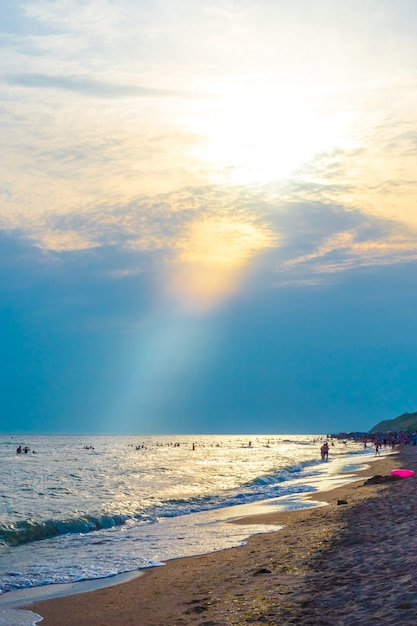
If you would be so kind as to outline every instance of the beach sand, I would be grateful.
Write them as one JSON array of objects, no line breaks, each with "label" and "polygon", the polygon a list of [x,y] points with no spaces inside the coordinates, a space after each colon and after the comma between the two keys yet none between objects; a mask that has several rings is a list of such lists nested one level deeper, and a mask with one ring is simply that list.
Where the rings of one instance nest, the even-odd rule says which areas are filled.
[{"label": "beach sand", "polygon": [[[377,624],[404,626],[417,624],[417,478],[389,480],[389,471],[394,467],[406,467],[417,470],[417,448],[405,446],[398,454],[385,456],[371,464],[371,468],[357,475],[367,477],[378,475],[388,478],[386,482],[366,484],[364,479],[314,496],[314,500],[324,500],[330,505],[312,509],[245,518],[245,522],[285,524],[285,529],[251,537],[245,546],[206,555],[169,561],[166,565],[146,571],[145,575],[127,583],[86,593],[34,603],[25,607],[43,616],[42,626],[143,626],[310,625],[352,626]],[[348,504],[338,504],[338,500],[346,500]]]}]

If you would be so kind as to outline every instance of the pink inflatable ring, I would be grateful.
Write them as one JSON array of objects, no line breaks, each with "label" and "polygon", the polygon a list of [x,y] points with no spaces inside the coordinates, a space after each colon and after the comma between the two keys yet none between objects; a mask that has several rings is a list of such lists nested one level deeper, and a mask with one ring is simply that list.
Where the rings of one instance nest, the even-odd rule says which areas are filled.
[{"label": "pink inflatable ring", "polygon": [[391,475],[402,477],[400,478],[412,477],[416,474],[413,470],[405,469],[395,469],[391,471]]}]

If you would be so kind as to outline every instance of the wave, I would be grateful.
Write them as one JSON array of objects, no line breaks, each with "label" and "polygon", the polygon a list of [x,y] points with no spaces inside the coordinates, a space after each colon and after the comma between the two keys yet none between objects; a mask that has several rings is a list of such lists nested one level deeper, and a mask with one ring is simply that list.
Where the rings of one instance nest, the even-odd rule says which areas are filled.
[{"label": "wave", "polygon": [[246,492],[242,491],[226,496],[209,496],[199,499],[193,498],[180,502],[177,500],[168,501],[162,506],[158,508],[157,513],[158,517],[175,517],[183,515],[222,508],[231,507],[238,505],[247,504],[291,494],[312,492],[316,489],[307,485],[300,485],[289,487],[283,487],[282,484],[271,484],[263,487],[262,491],[250,491]]},{"label": "wave", "polygon": [[108,516],[110,515],[98,516],[83,515],[72,519],[60,520],[53,519],[44,521],[25,520],[9,524],[0,525],[0,545],[6,546],[10,547],[52,538],[61,535],[72,533],[86,533],[116,526],[124,525],[127,516],[119,515]]},{"label": "wave", "polygon": [[314,461],[309,460],[297,463],[284,468],[280,468],[278,471],[268,474],[259,476],[245,484],[249,486],[259,486],[280,483],[303,476],[304,477],[311,476],[315,474],[314,470],[306,472],[306,468],[319,465],[321,462],[317,460]]},{"label": "wave", "polygon": [[311,492],[315,490],[307,484],[288,485],[288,481],[297,478],[307,478],[317,474],[313,467],[320,463],[312,460],[286,466],[274,472],[259,476],[235,489],[215,494],[167,499],[142,508],[121,513],[86,514],[84,513],[69,519],[50,519],[43,521],[38,521],[31,519],[10,524],[0,524],[0,545],[11,547],[49,539],[68,534],[84,534],[123,525],[127,523],[155,523],[161,518],[171,518],[204,511],[228,507],[274,498],[290,494]]},{"label": "wave", "polygon": [[270,482],[261,480],[259,484],[248,489],[242,488],[237,491],[214,495],[168,499],[153,506],[146,511],[133,511],[129,514],[97,515],[83,515],[66,520],[52,519],[41,521],[29,520],[16,522],[12,524],[0,524],[0,545],[7,547],[17,546],[54,538],[61,535],[74,534],[85,534],[131,523],[157,523],[159,519],[177,517],[199,512],[254,502],[263,499],[273,498],[290,493],[305,492],[310,490],[308,486],[299,486],[289,489],[274,481]]},{"label": "wave", "polygon": [[[183,498],[175,498],[166,500],[152,507],[151,515],[155,518],[169,518],[204,511],[251,503],[297,493],[306,493],[316,490],[307,483],[309,477],[315,476],[319,473],[314,469],[321,461],[309,460],[295,464],[289,465],[274,472],[258,476],[234,489],[224,491],[218,494],[213,494]],[[306,478],[306,484],[289,485],[288,482],[297,478]]]}]

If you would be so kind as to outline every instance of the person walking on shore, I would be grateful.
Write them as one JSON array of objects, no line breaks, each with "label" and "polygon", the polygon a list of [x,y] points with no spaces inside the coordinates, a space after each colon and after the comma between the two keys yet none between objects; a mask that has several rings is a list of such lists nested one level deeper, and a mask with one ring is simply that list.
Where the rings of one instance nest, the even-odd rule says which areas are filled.
[{"label": "person walking on shore", "polygon": [[328,461],[329,449],[328,443],[326,441],[321,447],[321,457],[322,461]]}]

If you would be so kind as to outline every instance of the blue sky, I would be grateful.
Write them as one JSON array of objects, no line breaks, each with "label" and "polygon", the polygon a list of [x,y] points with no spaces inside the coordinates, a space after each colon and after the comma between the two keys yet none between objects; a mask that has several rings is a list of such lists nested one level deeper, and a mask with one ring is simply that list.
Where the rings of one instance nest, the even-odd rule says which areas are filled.
[{"label": "blue sky", "polygon": [[379,420],[417,409],[416,324],[417,209],[416,205],[417,107],[417,7],[412,0],[247,0],[243,1],[167,0],[24,0],[18,3],[6,0],[0,19],[1,70],[0,79],[0,390],[2,401],[0,432],[78,432],[179,433],[184,432],[317,433],[370,429]]}]

